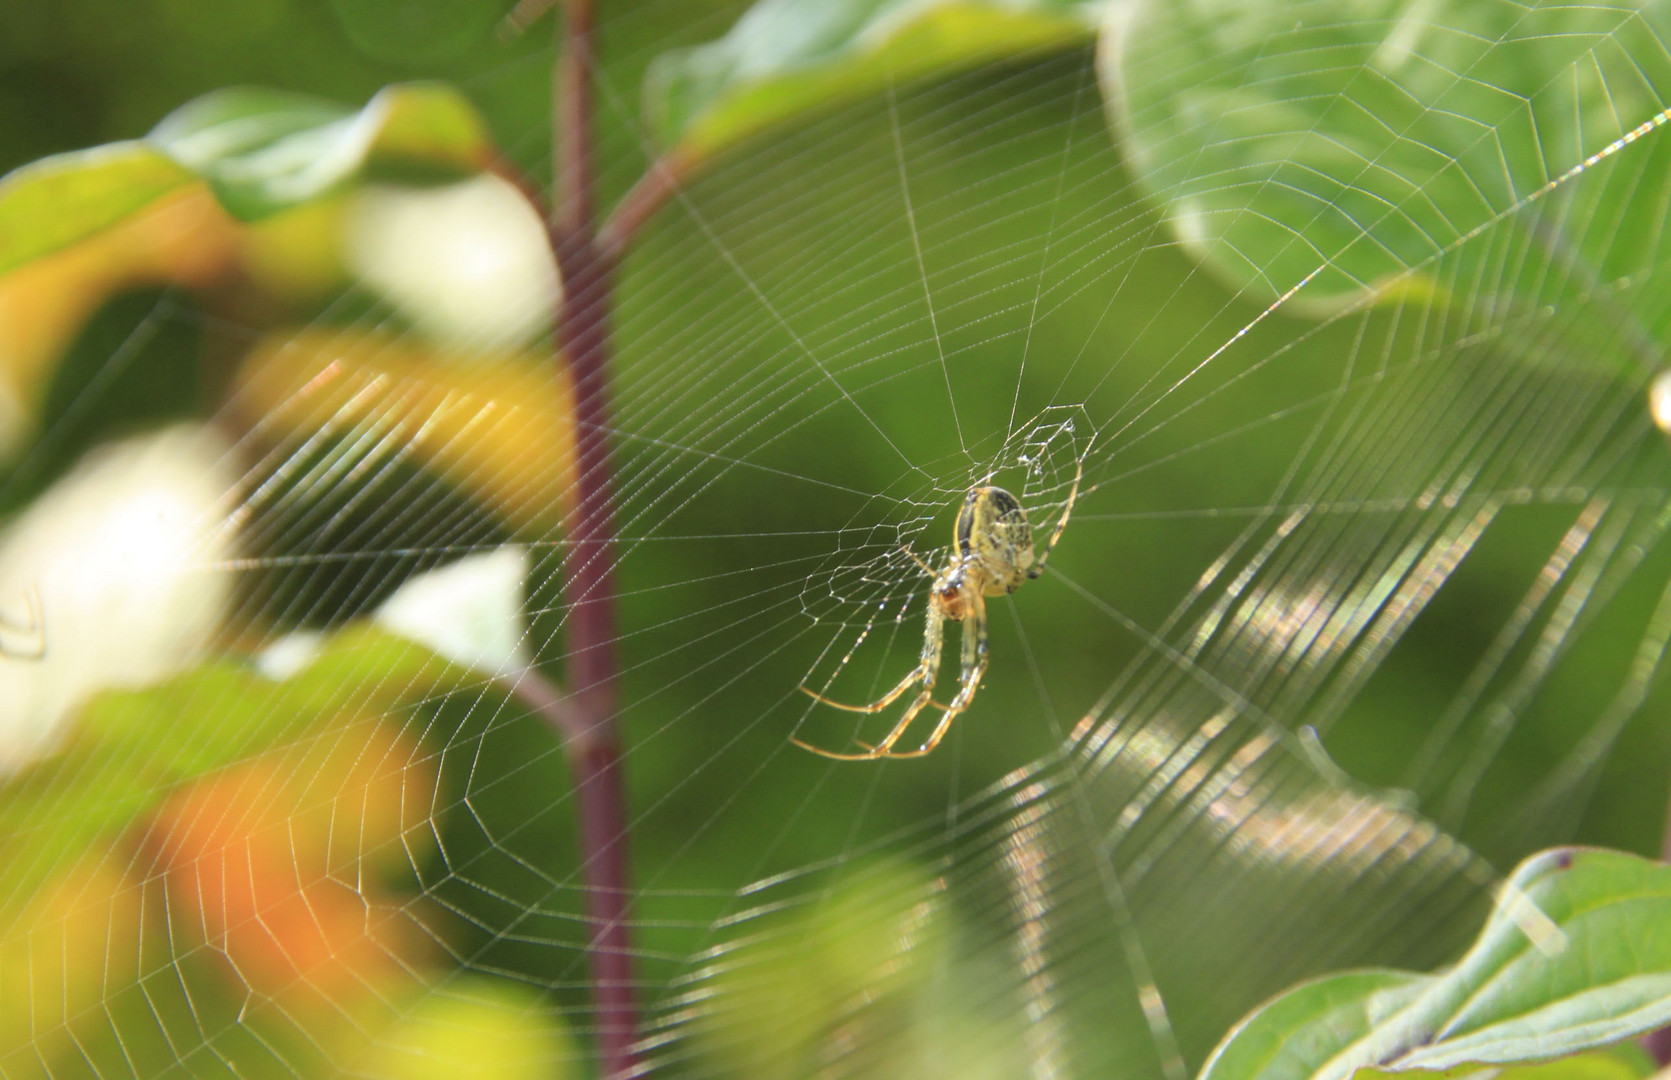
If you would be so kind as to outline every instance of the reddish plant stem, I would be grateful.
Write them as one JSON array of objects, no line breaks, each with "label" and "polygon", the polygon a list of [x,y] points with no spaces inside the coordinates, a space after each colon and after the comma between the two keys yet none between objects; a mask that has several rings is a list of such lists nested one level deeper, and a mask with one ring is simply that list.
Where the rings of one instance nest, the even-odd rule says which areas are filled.
[{"label": "reddish plant stem", "polygon": [[587,907],[592,933],[588,946],[600,1072],[611,1080],[632,1075],[635,1010],[627,913],[630,897],[627,843],[628,819],[621,773],[621,748],[616,726],[614,560],[607,370],[612,269],[594,237],[593,24],[591,0],[568,0],[554,88],[556,190],[551,239],[564,284],[556,331],[560,363],[565,363],[574,389],[578,498],[566,528],[570,549],[565,594],[569,609],[566,632],[569,701],[574,717],[564,743],[575,785]]},{"label": "reddish plant stem", "polygon": [[1646,1051],[1661,1068],[1671,1063],[1671,1029],[1661,1028],[1646,1035],[1641,1038],[1641,1044]]},{"label": "reddish plant stem", "polygon": [[554,85],[553,113],[558,127],[554,133],[555,185],[554,229],[559,242],[565,235],[590,241],[593,227],[593,192],[595,184],[592,81],[595,65],[592,0],[567,0],[564,6],[567,17],[558,31],[563,37]]},{"label": "reddish plant stem", "polygon": [[575,782],[588,905],[592,922],[591,961],[603,1075],[612,1078],[630,1075],[634,1012],[626,909],[629,899],[625,796],[620,773],[620,742],[617,736],[614,643],[613,533],[603,365],[605,360],[607,271],[594,257],[572,256],[565,274],[565,296],[559,342],[575,381],[579,501],[570,529],[570,568],[564,590],[569,606],[567,636],[569,690],[585,736],[566,743]]}]

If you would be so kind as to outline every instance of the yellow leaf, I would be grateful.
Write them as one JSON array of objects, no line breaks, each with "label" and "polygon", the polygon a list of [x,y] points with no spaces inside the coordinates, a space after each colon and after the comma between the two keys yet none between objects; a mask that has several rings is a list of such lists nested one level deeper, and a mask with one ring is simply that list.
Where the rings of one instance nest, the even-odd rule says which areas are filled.
[{"label": "yellow leaf", "polygon": [[[97,233],[82,242],[29,263],[0,278],[0,399],[11,397],[12,411],[25,415],[32,411],[56,362],[87,319],[106,300],[121,290],[152,284],[171,284],[200,289],[223,278],[238,256],[241,231],[200,182],[158,199],[120,224]],[[21,430],[9,431],[0,423],[0,452],[21,438]],[[5,420],[6,402],[0,400],[0,421]]]},{"label": "yellow leaf", "polygon": [[243,365],[233,399],[249,425],[268,440],[350,432],[371,424],[462,489],[492,506],[517,527],[544,529],[559,524],[573,503],[576,475],[572,384],[549,356],[518,351],[442,349],[420,340],[361,328],[311,328],[268,337],[256,346]]}]

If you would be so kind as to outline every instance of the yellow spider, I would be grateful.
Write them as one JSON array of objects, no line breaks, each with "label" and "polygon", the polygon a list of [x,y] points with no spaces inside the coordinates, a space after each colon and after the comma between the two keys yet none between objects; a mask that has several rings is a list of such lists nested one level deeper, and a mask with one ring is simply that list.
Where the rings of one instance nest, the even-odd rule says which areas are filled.
[{"label": "yellow spider", "polygon": [[[819,702],[849,711],[872,714],[885,709],[917,683],[920,690],[896,725],[874,746],[861,742],[866,752],[849,754],[824,750],[792,737],[794,743],[814,753],[837,760],[912,759],[933,752],[957,716],[970,706],[988,665],[986,597],[1012,594],[1028,580],[1039,577],[1071,514],[1082,477],[1082,464],[1077,471],[1061,518],[1040,552],[1035,552],[1032,528],[1017,498],[995,485],[972,488],[966,495],[955,526],[953,548],[945,568],[937,573],[907,550],[932,579],[920,663],[879,700],[867,705],[850,705],[826,698],[803,685],[800,689]],[[961,669],[958,694],[944,706],[932,699],[943,646],[944,623],[948,619],[961,621]],[[925,707],[932,705],[944,713],[928,739],[916,750],[895,752],[891,749]]]}]

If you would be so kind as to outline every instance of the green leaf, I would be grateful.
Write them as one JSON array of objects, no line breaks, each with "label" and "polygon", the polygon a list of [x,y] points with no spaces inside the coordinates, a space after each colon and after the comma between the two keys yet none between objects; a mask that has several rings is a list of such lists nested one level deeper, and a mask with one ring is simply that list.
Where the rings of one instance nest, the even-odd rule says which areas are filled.
[{"label": "green leaf", "polygon": [[1543,305],[1594,299],[1595,281],[1622,281],[1652,263],[1659,211],[1671,190],[1664,147],[1637,146],[1619,157],[1592,161],[1658,115],[1671,69],[1663,13],[1618,6],[1361,0],[1344,8],[1334,0],[1131,0],[1112,9],[1099,50],[1099,69],[1118,140],[1140,183],[1161,203],[1179,240],[1233,285],[1275,298],[1305,281],[1293,303],[1321,313],[1370,297],[1465,295],[1476,306],[1500,289],[1517,300]]},{"label": "green leaf", "polygon": [[120,222],[159,197],[194,180],[191,173],[154,148],[140,142],[125,142],[44,158],[0,178],[0,275],[69,246]]},{"label": "green leaf", "polygon": [[201,178],[208,181],[221,203],[237,218],[256,219],[328,194],[363,176],[393,174],[408,179],[451,179],[488,167],[493,151],[484,120],[469,102],[449,86],[417,82],[385,88],[359,111],[297,95],[251,88],[226,89],[203,96],[171,114],[143,141],[123,142],[43,159],[0,178],[0,275],[82,241],[129,218],[160,197]]},{"label": "green leaf", "polygon": [[[1636,1044],[1626,1043],[1607,1050],[1577,1055],[1541,1063],[1503,1067],[1493,1066],[1466,1066],[1436,1072],[1422,1073],[1422,1080],[1459,1080],[1464,1077],[1473,1077],[1477,1080],[1641,1080],[1654,1074],[1656,1067],[1651,1057]],[[1368,1080],[1395,1074],[1372,1068],[1358,1071],[1355,1080]]]},{"label": "green leaf", "polygon": [[[1355,1076],[1446,1070],[1547,1061],[1606,1047],[1671,1023],[1671,867],[1622,853],[1590,849],[1555,849],[1527,859],[1502,888],[1497,906],[1474,946],[1454,968],[1431,976],[1395,971],[1348,972],[1306,982],[1261,1007],[1233,1028],[1206,1063],[1201,1080],[1343,1080]],[[1525,1076],[1543,1079],[1624,1076],[1613,1065],[1628,1058],[1579,1062]]]},{"label": "green leaf", "polygon": [[236,217],[251,220],[325,196],[369,171],[399,173],[409,177],[450,178],[481,170],[490,163],[492,150],[484,120],[469,102],[449,87],[430,82],[387,87],[358,112],[300,95],[256,88],[232,88],[210,93],[178,109],[152,130],[148,140],[188,169],[208,180],[223,205]]},{"label": "green leaf", "polygon": [[110,840],[160,805],[179,784],[276,747],[287,746],[348,716],[395,711],[456,687],[481,692],[481,676],[442,661],[423,647],[363,623],[350,625],[327,639],[307,666],[282,682],[265,678],[241,660],[219,660],[146,689],[103,693],[88,706],[69,747],[0,783],[0,925],[7,925],[49,877],[98,842]]},{"label": "green leaf", "polygon": [[646,88],[647,110],[662,143],[688,161],[710,156],[767,127],[838,102],[881,91],[897,83],[947,70],[1066,47],[1091,39],[1106,0],[758,0],[725,37],[705,45],[664,54],[650,67]]}]

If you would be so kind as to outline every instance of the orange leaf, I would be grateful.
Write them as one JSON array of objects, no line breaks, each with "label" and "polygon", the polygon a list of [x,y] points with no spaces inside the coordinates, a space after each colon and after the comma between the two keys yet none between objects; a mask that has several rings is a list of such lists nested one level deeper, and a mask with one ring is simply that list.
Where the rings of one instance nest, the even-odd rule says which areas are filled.
[{"label": "orange leaf", "polygon": [[322,997],[340,1007],[373,988],[404,980],[428,939],[395,898],[380,895],[378,867],[366,863],[372,853],[396,851],[403,864],[409,856],[398,846],[399,832],[427,820],[436,777],[412,744],[380,722],[360,721],[338,730],[338,738],[294,751],[275,751],[180,790],[156,814],[147,842],[164,873],[172,903],[193,921],[203,940],[223,953],[240,980],[258,992],[288,999]]}]

